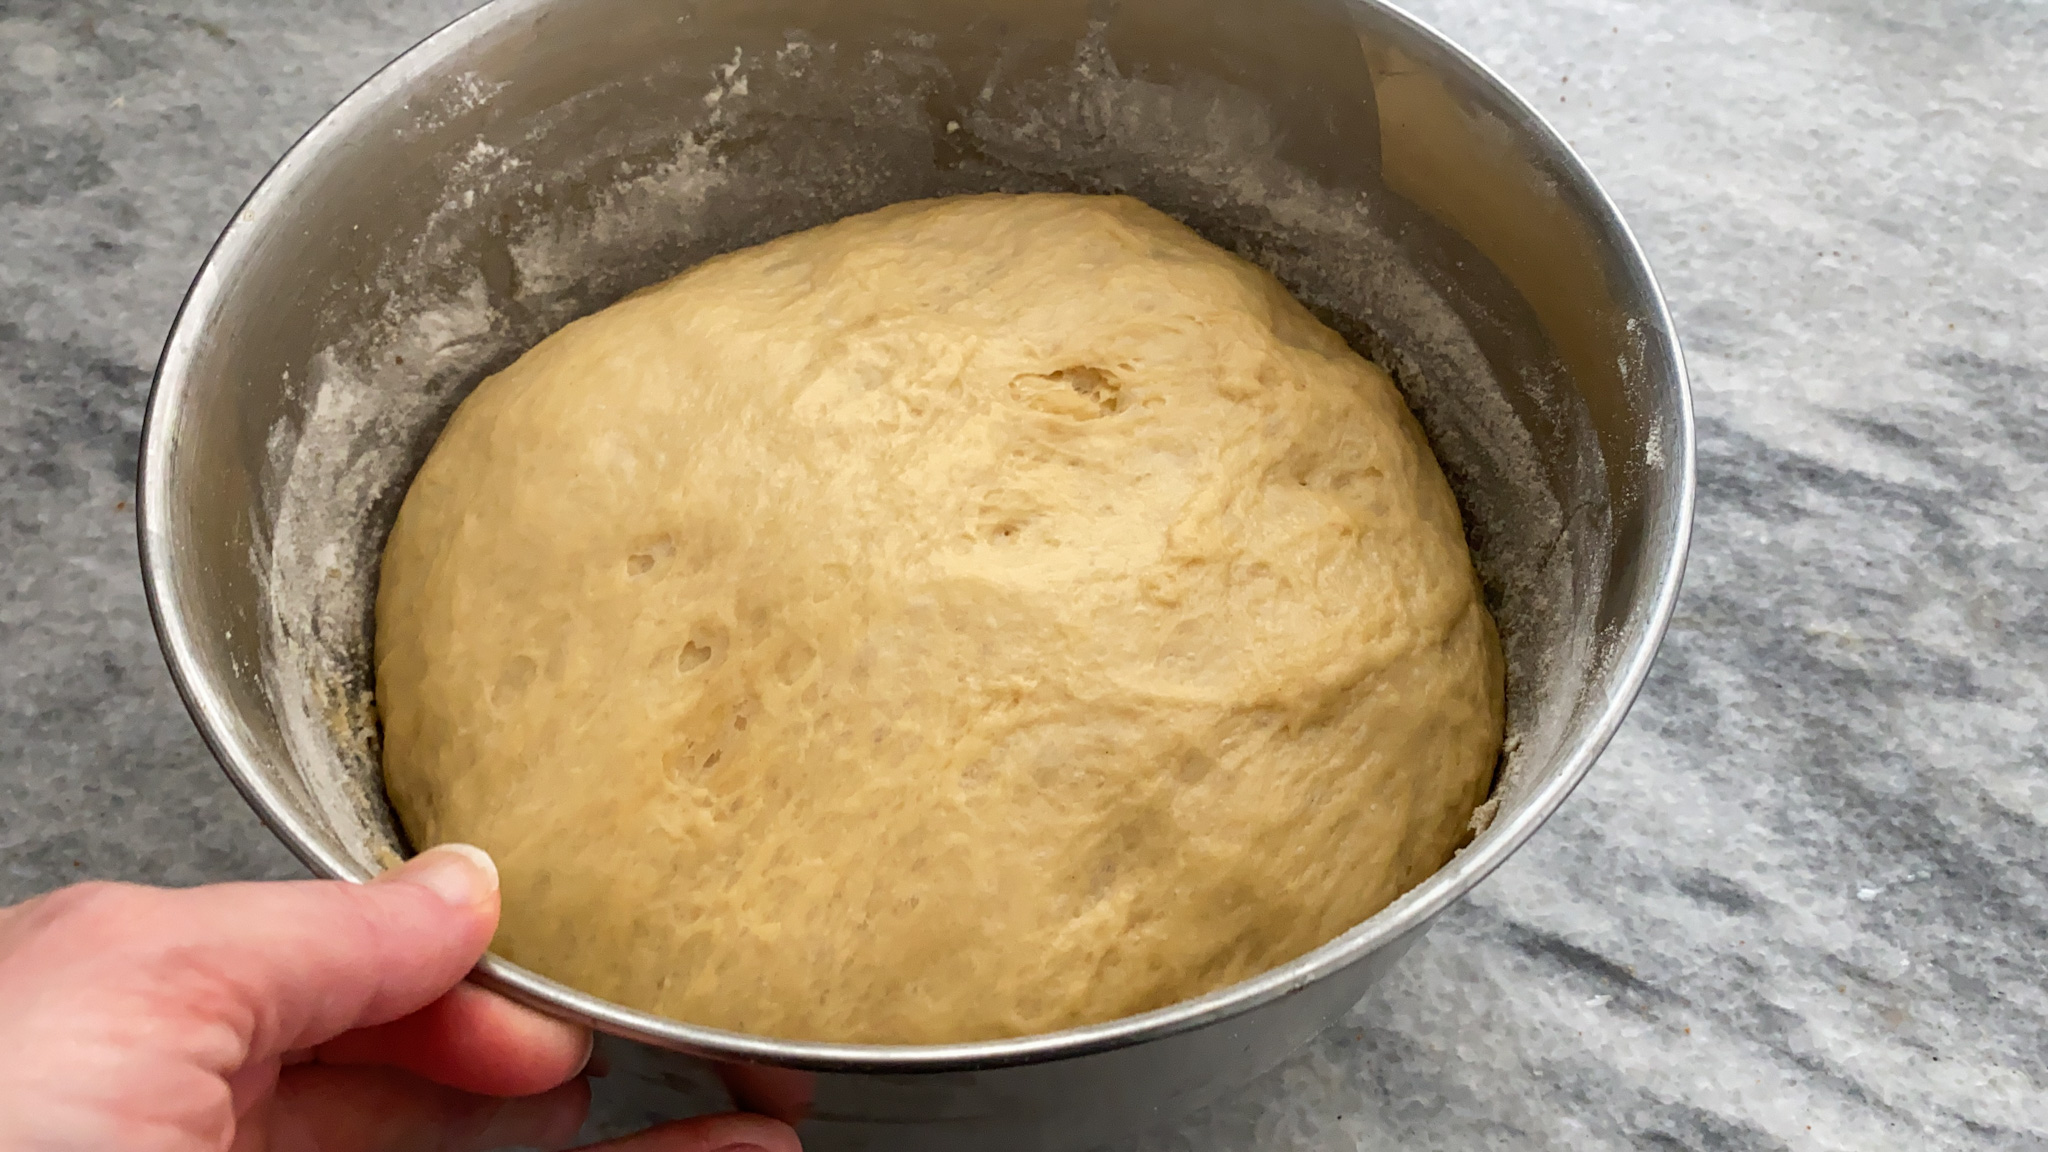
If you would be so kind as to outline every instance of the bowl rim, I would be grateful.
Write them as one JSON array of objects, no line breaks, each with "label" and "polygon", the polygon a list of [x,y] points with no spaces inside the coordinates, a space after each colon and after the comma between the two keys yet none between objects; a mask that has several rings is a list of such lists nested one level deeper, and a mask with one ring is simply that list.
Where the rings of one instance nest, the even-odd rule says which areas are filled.
[{"label": "bowl rim", "polygon": [[[1674,395],[1678,443],[1665,445],[1666,471],[1675,479],[1668,547],[1645,558],[1658,565],[1642,632],[1612,664],[1614,686],[1600,713],[1563,755],[1563,764],[1520,805],[1434,874],[1368,919],[1309,953],[1244,981],[1160,1009],[1081,1027],[1006,1039],[926,1045],[855,1044],[781,1039],[704,1027],[626,1007],[557,982],[492,954],[485,955],[469,978],[541,1011],[651,1046],[703,1056],[816,1071],[866,1073],[968,1071],[1071,1058],[1152,1041],[1224,1021],[1296,992],[1424,930],[1432,919],[1506,861],[1562,804],[1607,746],[1641,690],[1676,605],[1690,542],[1696,485],[1694,417],[1688,373],[1664,295],[1632,230],[1574,150],[1532,105],[1451,38],[1388,0],[1340,0],[1349,9],[1372,9],[1431,46],[1502,103],[1587,203],[1595,223],[1644,286]],[[236,788],[275,835],[318,877],[361,883],[371,878],[352,861],[331,851],[255,765],[264,756],[238,719],[223,678],[202,659],[177,581],[169,464],[201,332],[220,310],[240,265],[263,237],[263,220],[277,212],[308,168],[370,110],[398,97],[444,57],[494,28],[545,9],[553,0],[490,0],[429,35],[364,81],[310,127],[263,177],[208,252],[173,322],[147,401],[137,473],[137,530],[145,598],[174,682],[206,745]]]}]

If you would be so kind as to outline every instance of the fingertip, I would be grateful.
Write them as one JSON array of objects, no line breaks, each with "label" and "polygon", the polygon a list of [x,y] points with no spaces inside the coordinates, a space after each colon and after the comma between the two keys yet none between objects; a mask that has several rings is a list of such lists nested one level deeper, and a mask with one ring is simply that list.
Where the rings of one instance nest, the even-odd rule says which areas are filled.
[{"label": "fingertip", "polygon": [[568,1081],[584,1072],[594,1056],[595,1036],[588,1027],[558,1019],[474,985],[462,984],[450,993],[464,1003],[455,1018],[466,1018],[465,1030],[473,1043],[488,1044],[502,1054],[496,1066],[503,1070],[522,1069],[529,1078],[525,1085],[498,1086],[492,1090],[512,1094],[543,1089]]},{"label": "fingertip", "polygon": [[494,860],[486,850],[478,846],[462,842],[450,842],[433,847],[430,851],[441,851],[454,853],[470,861],[483,874],[488,878],[488,885],[491,891],[496,891],[499,883],[499,875]]},{"label": "fingertip", "polygon": [[489,903],[495,905],[499,890],[500,878],[495,863],[485,850],[467,843],[448,843],[431,847],[376,878],[375,882],[411,884],[428,890],[452,907],[466,909]]},{"label": "fingertip", "polygon": [[810,1113],[816,1088],[816,1074],[804,1071],[761,1065],[728,1063],[718,1065],[715,1073],[727,1089],[737,1107],[746,1112],[764,1115],[793,1124],[801,1122]]},{"label": "fingertip", "polygon": [[590,1028],[574,1025],[564,1025],[576,1028],[582,1033],[582,1056],[576,1063],[576,1075],[602,1077],[609,1074],[609,1064],[597,1053],[595,1032]]}]

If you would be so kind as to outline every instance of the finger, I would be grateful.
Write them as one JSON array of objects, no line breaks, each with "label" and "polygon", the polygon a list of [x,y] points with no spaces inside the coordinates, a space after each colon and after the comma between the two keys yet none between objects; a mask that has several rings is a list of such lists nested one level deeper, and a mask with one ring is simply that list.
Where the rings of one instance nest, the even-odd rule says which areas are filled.
[{"label": "finger", "polygon": [[808,1116],[813,1099],[816,1077],[814,1073],[792,1069],[746,1064],[718,1064],[715,1072],[738,1107],[792,1124],[799,1123]]},{"label": "finger", "polygon": [[496,925],[499,895],[496,868],[484,852],[464,844],[430,849],[365,886],[335,882],[282,885],[238,885],[187,892],[194,937],[218,942],[212,950],[193,949],[191,969],[203,979],[211,976],[231,994],[230,1004],[248,1009],[249,1054],[258,1058],[324,1042],[350,1029],[386,1023],[426,1006],[456,984],[484,953]]},{"label": "finger", "polygon": [[276,1095],[267,1107],[245,1119],[233,1150],[292,1149],[307,1152],[478,1152],[510,1146],[560,1148],[573,1141],[588,1109],[588,1087],[579,1079],[543,1094],[509,1099],[472,1094],[433,1084],[398,1069],[374,1067],[340,1067],[312,1064],[288,1068],[280,1075]]},{"label": "finger", "polygon": [[460,983],[430,1005],[395,1021],[349,1032],[317,1048],[317,1059],[333,1065],[381,1064],[405,1069],[444,1085],[472,1092],[503,1096],[522,1096],[538,1093],[565,1082],[583,1069],[591,1054],[592,1036],[586,1028],[553,1019],[472,984]]},{"label": "finger", "polygon": [[248,1113],[251,1108],[269,1097],[273,1090],[283,1065],[292,1060],[288,1057],[284,1059],[257,1060],[246,1064],[229,1075],[226,1080],[230,1095],[233,1114],[238,1118]]},{"label": "finger", "polygon": [[159,1055],[177,1055],[219,1075],[330,1039],[353,1028],[387,1023],[433,1002],[463,977],[487,947],[496,922],[498,898],[495,870],[479,849],[444,847],[429,851],[367,886],[338,882],[246,883],[176,891],[105,885],[51,896],[44,939],[55,954],[38,958],[104,1007],[127,1003]]},{"label": "finger", "polygon": [[794,1130],[786,1123],[763,1116],[735,1113],[694,1118],[662,1125],[625,1138],[589,1146],[582,1152],[801,1152],[801,1144]]}]

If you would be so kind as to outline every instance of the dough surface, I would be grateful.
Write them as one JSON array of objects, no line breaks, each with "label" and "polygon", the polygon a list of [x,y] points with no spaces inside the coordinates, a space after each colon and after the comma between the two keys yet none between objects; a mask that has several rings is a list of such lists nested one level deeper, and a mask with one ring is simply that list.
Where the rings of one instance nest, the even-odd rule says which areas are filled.
[{"label": "dough surface", "polygon": [[480,386],[455,414],[407,495],[384,557],[377,609],[377,685],[389,795],[416,847],[458,839],[488,848],[503,871],[501,955],[587,992],[699,1024],[784,1038],[883,1043],[955,1042],[1048,1031],[1152,1009],[1238,981],[1311,950],[1360,922],[1446,863],[1490,785],[1502,734],[1502,663],[1446,481],[1395,387],[1262,272],[1131,198],[1031,194],[906,203],[718,258],[566,327]]}]

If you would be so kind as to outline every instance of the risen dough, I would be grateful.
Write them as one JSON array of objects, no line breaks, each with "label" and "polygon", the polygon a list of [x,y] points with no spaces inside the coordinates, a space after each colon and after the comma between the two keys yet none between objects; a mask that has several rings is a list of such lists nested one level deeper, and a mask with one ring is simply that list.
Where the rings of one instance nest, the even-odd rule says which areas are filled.
[{"label": "risen dough", "polygon": [[1322,944],[1378,910],[1447,861],[1488,788],[1502,732],[1502,666],[1445,479],[1393,385],[1260,271],[1130,198],[1035,195],[907,203],[719,258],[563,329],[484,384],[459,409],[408,493],[385,555],[377,611],[377,670],[389,793],[415,844],[474,841],[496,856],[504,878],[501,954],[591,993],[700,1024],[780,1037],[891,1043],[961,1041],[1051,1030],[1154,1008],[1243,979]]}]

